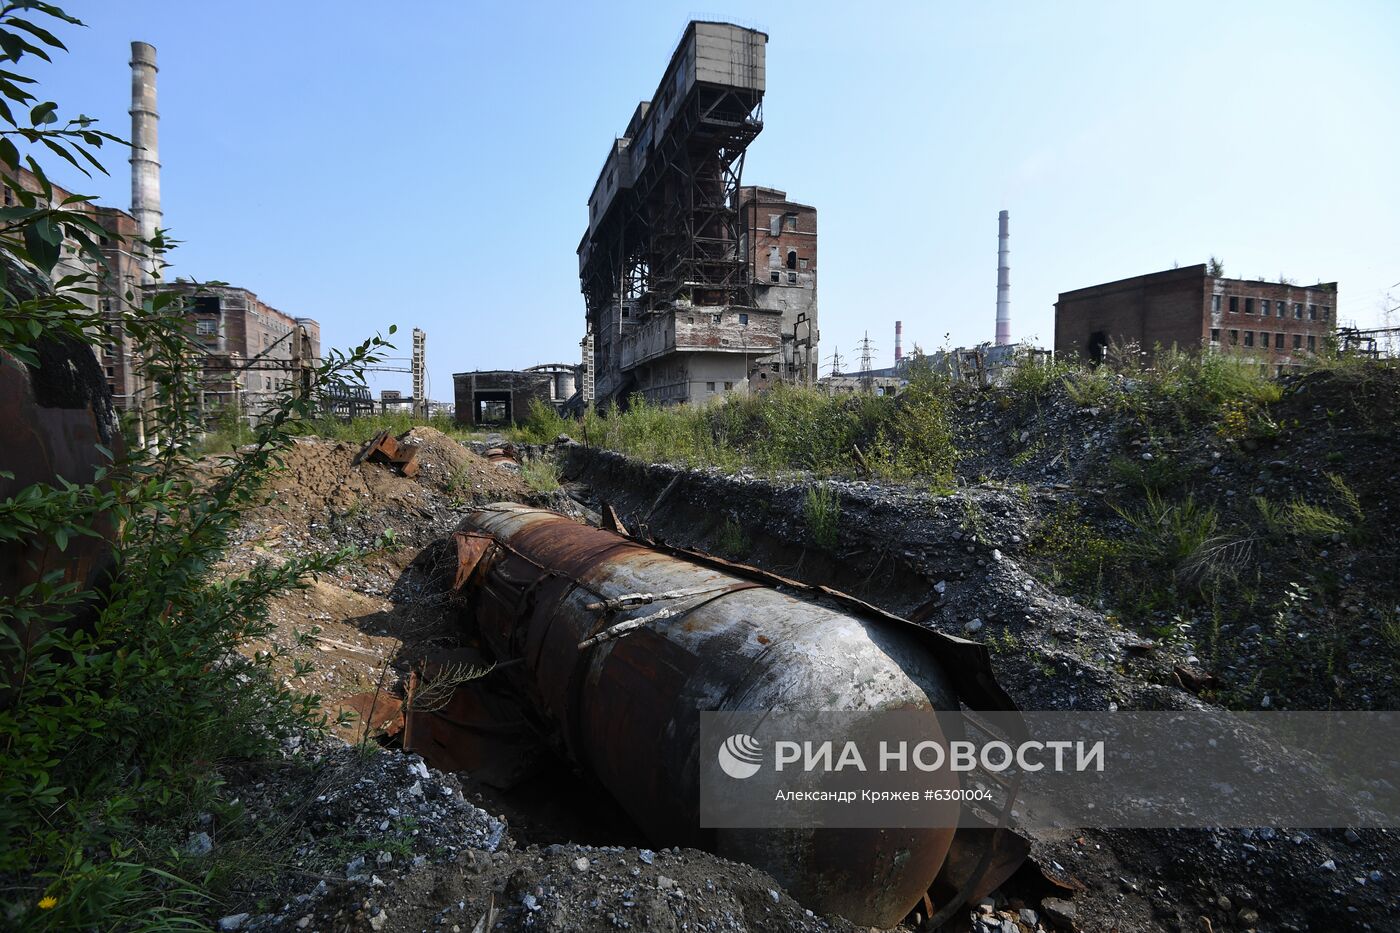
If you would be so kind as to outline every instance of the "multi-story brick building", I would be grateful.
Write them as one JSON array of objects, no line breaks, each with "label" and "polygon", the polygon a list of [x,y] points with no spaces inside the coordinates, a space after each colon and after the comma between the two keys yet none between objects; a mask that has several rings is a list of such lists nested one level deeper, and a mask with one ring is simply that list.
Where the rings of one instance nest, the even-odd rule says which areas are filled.
[{"label": "multi-story brick building", "polygon": [[788,200],[786,192],[772,188],[747,186],[740,189],[739,198],[745,222],[741,243],[757,307],[780,312],[781,352],[758,361],[779,375],[796,381],[815,382],[817,378],[819,334],[817,308],[817,208]]},{"label": "multi-story brick building", "polygon": [[[75,202],[64,209],[86,213],[109,233],[98,242],[104,261],[101,265],[82,253],[76,241],[63,243],[60,261],[53,274],[55,280],[74,274],[94,275],[95,294],[73,292],[74,296],[93,312],[102,312],[109,317],[104,324],[105,338],[96,352],[117,409],[133,409],[139,404],[139,382],[133,361],[132,343],[114,312],[119,301],[140,291],[140,266],[130,247],[137,228],[133,217],[125,211],[88,202]],[[42,188],[32,172],[22,169],[4,179],[2,205],[7,208],[18,206],[17,188],[42,197]],[[50,207],[63,204],[73,193],[51,183]]]},{"label": "multi-story brick building", "polygon": [[179,280],[147,287],[159,292],[176,292],[183,298],[184,311],[197,345],[207,354],[204,366],[204,406],[207,413],[231,407],[254,417],[280,393],[294,388],[303,375],[318,364],[320,356],[320,325],[311,318],[294,318],[264,303],[250,290],[229,286],[199,285]]},{"label": "multi-story brick building", "polygon": [[1328,350],[1333,342],[1337,304],[1337,282],[1303,286],[1286,283],[1227,278],[1209,274],[1206,264],[1202,264],[1149,274],[1061,293],[1055,307],[1055,353],[1060,357],[1102,360],[1111,346],[1135,344],[1150,355],[1159,349],[1210,350],[1251,354],[1277,374],[1301,365],[1307,357]]}]

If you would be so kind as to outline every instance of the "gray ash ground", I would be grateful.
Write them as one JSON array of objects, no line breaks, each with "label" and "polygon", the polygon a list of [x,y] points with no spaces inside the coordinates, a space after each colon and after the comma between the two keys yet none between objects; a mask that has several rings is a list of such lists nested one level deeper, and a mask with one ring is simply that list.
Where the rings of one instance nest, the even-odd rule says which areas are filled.
[{"label": "gray ash ground", "polygon": [[[281,855],[271,880],[247,894],[247,904],[218,918],[219,929],[246,931],[473,931],[487,914],[494,916],[493,930],[635,930],[640,931],[851,930],[843,921],[818,918],[794,902],[763,872],[698,851],[559,843],[518,847],[504,822],[465,800],[457,777],[428,768],[421,758],[378,748],[309,741],[278,768],[261,766],[228,774],[240,800],[234,818],[266,829],[251,837],[239,834],[251,857]],[[221,823],[210,817],[189,839],[190,852],[219,848]]]}]

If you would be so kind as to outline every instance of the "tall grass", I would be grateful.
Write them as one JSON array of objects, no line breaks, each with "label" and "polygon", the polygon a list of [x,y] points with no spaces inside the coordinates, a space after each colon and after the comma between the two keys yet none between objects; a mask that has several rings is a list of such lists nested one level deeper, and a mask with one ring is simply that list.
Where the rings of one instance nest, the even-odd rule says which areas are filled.
[{"label": "tall grass", "polygon": [[647,460],[673,462],[694,466],[712,465],[731,470],[746,466],[766,475],[803,469],[821,476],[866,475],[900,482],[920,478],[939,488],[949,485],[958,456],[948,415],[948,384],[933,377],[913,381],[902,395],[887,398],[868,395],[829,396],[810,387],[780,385],[763,393],[731,396],[707,405],[658,407],[635,396],[626,409],[603,414],[590,409],[580,426],[581,440]]}]

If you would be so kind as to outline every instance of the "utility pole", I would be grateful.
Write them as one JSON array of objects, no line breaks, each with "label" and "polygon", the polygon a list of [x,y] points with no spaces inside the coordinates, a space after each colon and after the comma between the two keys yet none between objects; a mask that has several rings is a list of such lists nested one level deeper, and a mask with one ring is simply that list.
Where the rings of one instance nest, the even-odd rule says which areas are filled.
[{"label": "utility pole", "polygon": [[833,346],[833,354],[829,360],[831,367],[830,375],[834,377],[840,375],[845,363],[839,351],[839,346]]}]

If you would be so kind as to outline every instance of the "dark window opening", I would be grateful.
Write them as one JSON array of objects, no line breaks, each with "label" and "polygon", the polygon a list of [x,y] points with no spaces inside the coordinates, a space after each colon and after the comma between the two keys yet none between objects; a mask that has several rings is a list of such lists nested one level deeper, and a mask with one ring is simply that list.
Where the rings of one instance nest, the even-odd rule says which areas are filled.
[{"label": "dark window opening", "polygon": [[1307,347],[1309,352],[1315,352],[1316,348],[1316,337],[1313,335],[1308,335],[1307,340]]},{"label": "dark window opening", "polygon": [[1246,296],[1244,304],[1244,314],[1254,314],[1254,299]]},{"label": "dark window opening", "polygon": [[790,270],[796,270],[797,268],[798,258],[795,250],[789,250],[786,257],[786,267]]},{"label": "dark window opening", "polygon": [[1229,296],[1229,313],[1238,313],[1239,307],[1239,298],[1236,296]]},{"label": "dark window opening", "polygon": [[1210,332],[1210,339],[1211,343],[1216,344],[1220,343],[1221,332],[1219,328],[1212,328]]},{"label": "dark window opening", "polygon": [[1247,331],[1244,335],[1244,346],[1249,347],[1254,347],[1254,332]]},{"label": "dark window opening", "polygon": [[1229,341],[1231,345],[1238,345],[1239,341],[1239,331],[1235,329],[1231,329],[1229,332]]},{"label": "dark window opening", "polygon": [[770,274],[770,282],[777,283],[781,281],[781,274],[777,271],[772,271]]},{"label": "dark window opening", "polygon": [[1105,362],[1109,343],[1104,331],[1095,331],[1090,337],[1086,348],[1089,361],[1095,365]]}]

